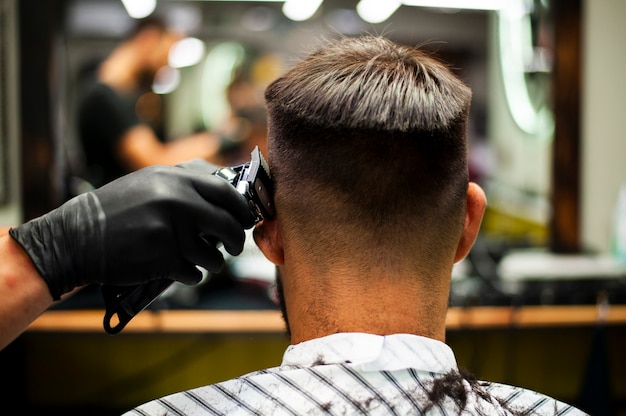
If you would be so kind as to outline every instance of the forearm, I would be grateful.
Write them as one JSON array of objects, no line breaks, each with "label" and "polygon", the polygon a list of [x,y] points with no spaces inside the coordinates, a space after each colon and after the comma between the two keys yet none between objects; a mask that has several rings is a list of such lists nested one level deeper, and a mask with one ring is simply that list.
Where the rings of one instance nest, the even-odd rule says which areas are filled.
[{"label": "forearm", "polygon": [[166,143],[161,143],[148,126],[139,125],[126,132],[119,142],[117,150],[119,158],[128,169],[132,171],[154,165],[167,165],[171,166],[197,158],[208,160],[213,158],[219,153],[220,143],[219,139],[210,133],[206,132],[185,137]]},{"label": "forearm", "polygon": [[0,350],[16,338],[44,311],[53,304],[52,297],[46,284],[35,268],[32,262],[24,250],[8,234],[8,229],[0,229],[0,299],[3,299],[0,303]]}]

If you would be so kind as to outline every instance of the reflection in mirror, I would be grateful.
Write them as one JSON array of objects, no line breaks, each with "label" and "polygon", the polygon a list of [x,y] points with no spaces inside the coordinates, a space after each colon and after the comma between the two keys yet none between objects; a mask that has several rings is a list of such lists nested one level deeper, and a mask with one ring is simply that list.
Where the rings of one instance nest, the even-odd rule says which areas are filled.
[{"label": "reflection in mirror", "polygon": [[[244,136],[248,144],[262,142],[265,133],[264,114],[256,104],[262,104],[263,91],[266,85],[298,58],[327,38],[355,35],[368,32],[382,34],[399,43],[417,45],[439,56],[473,89],[472,113],[469,132],[472,150],[471,176],[473,180],[486,184],[494,173],[494,156],[488,135],[488,71],[491,54],[489,39],[494,11],[428,8],[396,4],[387,19],[370,15],[365,21],[363,8],[359,13],[353,1],[329,0],[322,2],[308,19],[285,16],[288,2],[260,2],[158,1],[153,14],[164,17],[170,27],[200,42],[192,41],[190,48],[202,51],[202,58],[195,63],[159,71],[151,90],[145,94],[137,107],[146,116],[158,123],[163,141],[177,141],[179,137],[204,131],[215,132],[221,142],[221,157],[213,161],[223,165],[235,164],[251,154],[240,145]],[[75,102],[81,72],[93,62],[106,56],[128,32],[135,22],[119,2],[88,0],[75,0],[69,5],[66,22],[68,97]],[[262,282],[264,288],[273,277],[273,267],[255,267],[259,274],[247,282]],[[80,152],[75,133],[68,135],[70,153],[80,165]],[[181,290],[177,301],[182,302],[193,300],[199,294]],[[252,273],[243,261],[230,269],[228,273]],[[215,278],[210,283],[213,287],[233,284],[232,280]],[[68,126],[75,126],[75,120],[69,120]]]},{"label": "reflection in mirror", "polygon": [[[549,97],[553,46],[548,0],[522,0],[449,3],[438,2],[436,6],[423,1],[388,1],[384,10],[373,6],[382,2],[331,0],[310,3],[311,10],[298,16],[292,8],[295,3],[276,1],[238,2],[161,0],[152,14],[165,17],[169,26],[189,37],[170,54],[170,68],[159,72],[151,92],[145,96],[145,112],[160,122],[163,141],[175,141],[186,135],[210,131],[220,140],[220,155],[211,161],[225,166],[242,162],[250,153],[242,144],[262,143],[264,139],[263,91],[266,85],[294,61],[326,38],[372,33],[382,34],[399,43],[416,45],[435,54],[449,65],[473,90],[469,130],[471,179],[486,188],[489,205],[476,251],[483,249],[494,259],[510,246],[542,246],[546,244],[549,207],[550,157],[554,125]],[[134,21],[119,2],[76,0],[69,7],[67,20],[68,96],[73,97],[81,69],[95,58],[105,56],[132,26]],[[173,61],[180,50],[196,53],[196,59],[177,64]],[[495,277],[495,267],[483,264],[482,277]],[[476,274],[480,266],[463,264],[457,269]],[[70,144],[71,152],[80,164],[80,148]]]}]

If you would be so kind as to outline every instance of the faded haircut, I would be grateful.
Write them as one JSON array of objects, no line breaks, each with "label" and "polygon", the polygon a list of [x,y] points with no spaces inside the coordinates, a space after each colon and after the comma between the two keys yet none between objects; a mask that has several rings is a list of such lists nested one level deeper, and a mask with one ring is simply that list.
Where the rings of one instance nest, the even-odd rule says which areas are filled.
[{"label": "faded haircut", "polygon": [[418,48],[399,45],[385,38],[368,35],[331,41],[309,55],[268,86],[265,93],[269,119],[268,156],[276,186],[276,206],[291,232],[300,236],[306,250],[313,253],[323,245],[329,248],[326,257],[347,244],[347,249],[379,249],[383,247],[411,252],[416,248],[424,248],[428,257],[456,246],[463,225],[468,180],[466,131],[471,97],[471,90],[443,64]]}]

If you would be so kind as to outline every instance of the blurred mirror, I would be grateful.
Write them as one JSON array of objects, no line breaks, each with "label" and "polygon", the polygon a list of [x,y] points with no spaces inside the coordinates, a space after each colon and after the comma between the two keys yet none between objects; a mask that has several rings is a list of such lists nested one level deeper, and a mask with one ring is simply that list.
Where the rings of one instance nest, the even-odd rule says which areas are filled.
[{"label": "blurred mirror", "polygon": [[[236,78],[247,83],[261,99],[264,86],[293,61],[324,39],[368,32],[382,34],[401,43],[420,45],[446,61],[474,90],[470,131],[472,179],[481,183],[490,197],[490,213],[484,229],[511,237],[528,238],[537,243],[545,242],[548,211],[551,139],[554,125],[549,101],[552,42],[547,0],[532,0],[465,2],[419,1],[391,2],[360,1],[334,0],[303,2],[309,9],[299,10],[295,1],[147,1],[74,0],[68,4],[66,22],[68,101],[74,106],[81,73],[107,54],[132,28],[136,21],[132,16],[162,16],[169,27],[189,37],[173,54],[184,61],[160,72],[151,92],[143,100],[145,115],[151,117],[160,130],[162,140],[175,140],[181,136],[205,129],[215,129],[226,122],[230,110],[227,95],[228,84]],[[80,165],[80,146],[70,140],[70,156]],[[76,121],[70,121],[67,128],[73,129]]]},{"label": "blurred mirror", "polygon": [[[490,203],[476,254],[496,259],[501,252],[513,246],[540,246],[546,244],[549,207],[551,144],[554,128],[550,99],[553,43],[548,0],[470,1],[373,1],[369,0],[281,1],[195,1],[175,0],[145,1],[75,0],[67,3],[64,28],[67,117],[66,147],[70,168],[79,173],[85,158],[76,131],[76,109],[82,81],[133,29],[142,18],[156,16],[181,37],[170,49],[168,65],[157,71],[149,86],[137,101],[135,112],[150,123],[163,141],[175,141],[184,136],[206,131],[214,132],[220,141],[220,158],[215,162],[224,165],[241,163],[250,153],[242,144],[257,129],[256,143],[262,143],[264,130],[263,93],[264,87],[293,62],[325,39],[367,33],[381,34],[403,44],[418,45],[444,60],[474,91],[469,131],[471,179],[484,186]],[[261,267],[256,277],[265,284],[273,279],[272,267]],[[232,270],[250,277],[249,264],[243,261]],[[460,264],[459,274],[477,273],[476,265]],[[495,276],[495,265],[480,271],[487,278]],[[84,184],[79,180],[75,193]]]}]

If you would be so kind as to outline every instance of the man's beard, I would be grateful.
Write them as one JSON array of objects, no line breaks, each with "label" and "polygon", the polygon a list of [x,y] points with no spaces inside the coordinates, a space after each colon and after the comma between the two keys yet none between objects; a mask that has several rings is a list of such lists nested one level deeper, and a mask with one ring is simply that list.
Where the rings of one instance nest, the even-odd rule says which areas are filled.
[{"label": "man's beard", "polygon": [[275,270],[276,277],[275,282],[275,286],[276,302],[280,308],[283,320],[284,320],[286,328],[286,332],[288,336],[291,336],[291,333],[287,313],[282,281],[278,267],[276,267]]}]

